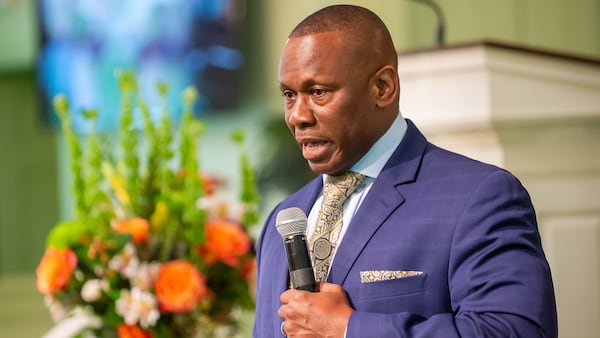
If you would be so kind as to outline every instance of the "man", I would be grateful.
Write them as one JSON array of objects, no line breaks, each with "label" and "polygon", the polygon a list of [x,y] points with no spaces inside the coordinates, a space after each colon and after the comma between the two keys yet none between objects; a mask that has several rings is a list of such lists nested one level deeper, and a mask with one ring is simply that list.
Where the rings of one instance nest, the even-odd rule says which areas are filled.
[{"label": "man", "polygon": [[[506,171],[439,148],[429,143],[411,121],[403,119],[399,112],[399,80],[397,74],[397,55],[387,28],[375,14],[361,7],[343,5],[324,8],[308,17],[293,30],[283,50],[279,71],[280,88],[285,102],[285,119],[311,169],[321,175],[279,204],[268,218],[259,240],[257,301],[254,337],[441,337],[557,337],[556,312],[551,274],[542,250],[534,211],[527,193],[516,178]],[[315,293],[288,288],[289,282],[285,249],[275,226],[276,214],[289,207],[300,207],[308,216],[307,238],[317,277],[323,279]],[[344,203],[340,232],[324,241],[332,244],[324,257],[316,245],[325,226],[319,214],[324,201],[324,182],[334,181],[349,171],[362,174],[359,185]]]}]

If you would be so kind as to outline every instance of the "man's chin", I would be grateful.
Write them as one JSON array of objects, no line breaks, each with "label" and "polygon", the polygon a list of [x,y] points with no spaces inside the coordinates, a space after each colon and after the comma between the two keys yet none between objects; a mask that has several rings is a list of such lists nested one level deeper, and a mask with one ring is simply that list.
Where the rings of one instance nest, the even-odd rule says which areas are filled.
[{"label": "man's chin", "polygon": [[317,174],[326,174],[327,172],[327,167],[322,163],[316,163],[312,161],[308,160],[307,160],[310,170]]},{"label": "man's chin", "polygon": [[329,164],[325,163],[317,163],[309,161],[307,161],[309,166],[311,170],[317,174],[325,174],[335,176],[340,174],[344,172],[345,170],[346,169],[341,169],[334,167]]}]

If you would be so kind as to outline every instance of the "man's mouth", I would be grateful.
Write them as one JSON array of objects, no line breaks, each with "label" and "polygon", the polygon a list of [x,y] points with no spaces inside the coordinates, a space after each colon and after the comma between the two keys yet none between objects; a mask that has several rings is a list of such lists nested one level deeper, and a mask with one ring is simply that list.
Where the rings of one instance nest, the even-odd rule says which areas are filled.
[{"label": "man's mouth", "polygon": [[309,141],[301,143],[303,157],[307,160],[311,161],[316,160],[323,157],[328,148],[329,142],[325,141]]}]

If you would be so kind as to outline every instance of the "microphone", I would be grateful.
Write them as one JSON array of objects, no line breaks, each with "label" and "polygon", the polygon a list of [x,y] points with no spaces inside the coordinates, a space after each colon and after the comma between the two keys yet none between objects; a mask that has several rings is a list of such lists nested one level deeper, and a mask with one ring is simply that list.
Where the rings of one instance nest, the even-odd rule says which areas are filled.
[{"label": "microphone", "polygon": [[316,292],[316,284],[311,261],[307,250],[306,239],[307,217],[301,209],[296,207],[281,210],[277,215],[276,222],[276,227],[283,239],[287,255],[290,278],[292,288],[312,292]]},{"label": "microphone", "polygon": [[440,6],[433,0],[412,0],[421,3],[430,7],[434,11],[437,18],[437,28],[436,41],[438,46],[443,46],[445,43],[445,21],[443,12]]}]

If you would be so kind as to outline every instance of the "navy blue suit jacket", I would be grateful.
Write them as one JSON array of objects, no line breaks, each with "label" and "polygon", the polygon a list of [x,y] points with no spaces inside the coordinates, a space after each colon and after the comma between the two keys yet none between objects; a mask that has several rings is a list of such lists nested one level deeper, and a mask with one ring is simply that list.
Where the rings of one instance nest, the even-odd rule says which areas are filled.
[{"label": "navy blue suit jacket", "polygon": [[[328,281],[342,285],[354,310],[347,327],[347,337],[557,337],[555,300],[550,271],[542,249],[534,210],[527,192],[516,178],[505,170],[441,149],[429,143],[413,124],[408,120],[408,131],[377,179],[352,220],[334,259]],[[308,213],[322,190],[322,178],[318,177],[278,205],[267,219],[258,242],[258,267],[257,302],[254,334],[255,338],[282,337],[277,311],[281,304],[279,298],[288,285],[288,268],[282,239],[275,229],[275,219],[278,211],[291,207],[299,207]],[[361,283],[360,272],[373,270],[418,271],[423,273],[415,276],[371,283]]]}]

